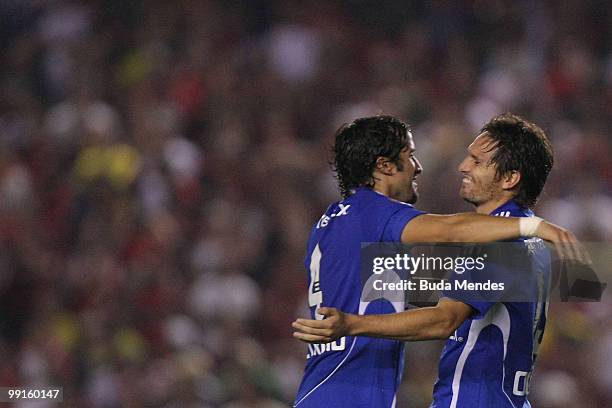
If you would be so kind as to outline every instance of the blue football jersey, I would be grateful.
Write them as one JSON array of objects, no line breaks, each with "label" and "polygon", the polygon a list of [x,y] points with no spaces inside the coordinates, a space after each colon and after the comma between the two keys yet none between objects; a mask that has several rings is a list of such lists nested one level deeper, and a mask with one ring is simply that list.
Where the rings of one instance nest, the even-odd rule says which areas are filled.
[{"label": "blue football jersey", "polygon": [[[334,307],[353,314],[369,314],[390,313],[403,310],[403,306],[380,298],[371,302],[361,301],[363,288],[360,272],[360,256],[361,242],[400,242],[403,229],[410,220],[423,213],[410,205],[393,200],[366,187],[362,187],[345,199],[331,205],[313,228],[310,235],[305,263],[308,274],[308,299],[312,318],[322,318],[314,312],[320,306]],[[363,337],[344,337],[332,343],[317,345],[309,345],[305,372],[294,403],[294,407],[352,407],[394,407],[396,390],[401,381],[403,366],[403,343],[398,341]]]},{"label": "blue football jersey", "polygon": [[[527,284],[537,286],[533,290],[535,302],[479,302],[460,300],[474,308],[475,312],[473,316],[465,321],[447,341],[440,359],[438,378],[434,387],[433,400],[430,408],[530,408],[527,396],[531,377],[539,345],[542,339],[547,317],[547,296],[551,264],[550,254],[542,240],[533,238],[528,240],[522,240],[525,245],[521,255],[537,278]],[[512,200],[490,213],[496,216],[528,217],[534,215],[529,209],[523,208]]]}]

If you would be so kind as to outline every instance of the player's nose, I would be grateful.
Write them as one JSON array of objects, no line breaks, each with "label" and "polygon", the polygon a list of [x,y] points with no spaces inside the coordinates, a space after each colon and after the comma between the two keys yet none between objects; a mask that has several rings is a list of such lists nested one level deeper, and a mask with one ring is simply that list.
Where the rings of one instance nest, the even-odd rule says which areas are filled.
[{"label": "player's nose", "polygon": [[414,157],[415,167],[415,175],[422,173],[423,169],[423,167],[421,163],[418,159],[419,158]]},{"label": "player's nose", "polygon": [[468,159],[466,158],[458,165],[457,169],[459,172],[464,174],[468,172],[469,172]]}]

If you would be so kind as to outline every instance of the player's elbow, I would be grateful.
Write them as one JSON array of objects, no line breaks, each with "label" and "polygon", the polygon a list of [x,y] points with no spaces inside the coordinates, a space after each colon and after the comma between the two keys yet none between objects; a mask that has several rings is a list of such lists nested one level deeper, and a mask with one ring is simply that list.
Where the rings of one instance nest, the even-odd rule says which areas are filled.
[{"label": "player's elbow", "polygon": [[440,310],[440,318],[436,326],[434,335],[436,339],[448,339],[461,324],[463,320],[460,315],[451,312],[446,310]]},{"label": "player's elbow", "polygon": [[431,335],[432,339],[437,339],[444,340],[449,338],[453,333],[456,327],[451,324],[451,322],[445,321],[439,323],[432,331]]}]

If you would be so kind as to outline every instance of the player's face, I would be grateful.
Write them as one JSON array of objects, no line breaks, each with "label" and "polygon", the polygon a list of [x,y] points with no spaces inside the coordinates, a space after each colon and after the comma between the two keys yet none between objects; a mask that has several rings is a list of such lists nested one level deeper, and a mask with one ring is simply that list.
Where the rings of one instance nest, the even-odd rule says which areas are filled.
[{"label": "player's face", "polygon": [[396,177],[396,181],[393,190],[392,198],[396,199],[400,201],[412,204],[416,202],[418,198],[418,188],[416,180],[417,176],[423,171],[421,164],[415,155],[415,146],[411,134],[409,134],[407,147],[400,152],[400,156],[398,162]]},{"label": "player's face", "polygon": [[494,141],[485,133],[477,136],[475,140],[468,146],[468,151],[467,155],[460,165],[458,169],[463,175],[460,190],[460,196],[465,200],[476,206],[479,206],[497,198],[503,192],[501,180],[497,180],[496,175],[496,166],[490,161],[496,150]]}]

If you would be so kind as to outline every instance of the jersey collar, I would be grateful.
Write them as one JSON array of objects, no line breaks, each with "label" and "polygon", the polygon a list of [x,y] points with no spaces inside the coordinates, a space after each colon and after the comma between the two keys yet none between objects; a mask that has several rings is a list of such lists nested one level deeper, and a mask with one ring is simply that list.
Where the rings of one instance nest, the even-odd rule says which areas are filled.
[{"label": "jersey collar", "polygon": [[520,205],[513,199],[511,199],[494,210],[489,214],[495,216],[510,216],[517,217],[534,216],[533,212],[528,208]]}]

